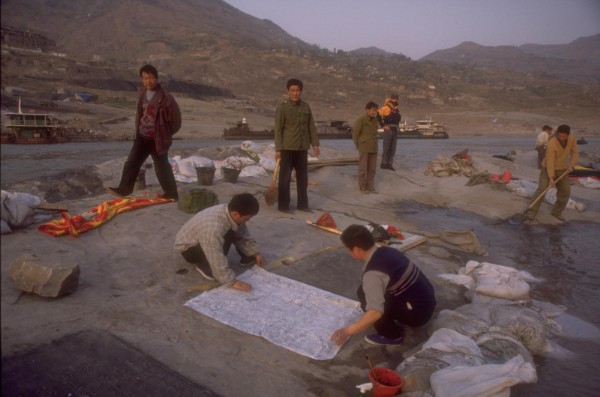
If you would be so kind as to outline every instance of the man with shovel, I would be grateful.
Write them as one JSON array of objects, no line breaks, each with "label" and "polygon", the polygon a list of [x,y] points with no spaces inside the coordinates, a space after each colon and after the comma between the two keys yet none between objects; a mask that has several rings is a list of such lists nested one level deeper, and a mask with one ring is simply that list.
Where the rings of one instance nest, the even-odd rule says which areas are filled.
[{"label": "man with shovel", "polygon": [[548,141],[545,157],[542,162],[543,167],[540,172],[538,188],[534,194],[533,199],[527,210],[525,223],[530,224],[534,222],[538,211],[545,195],[550,188],[555,187],[557,190],[556,201],[550,214],[562,222],[566,221],[562,215],[561,215],[567,204],[570,196],[570,183],[567,174],[572,172],[577,163],[579,154],[575,137],[570,134],[570,126],[562,124],[557,128],[555,136]]}]

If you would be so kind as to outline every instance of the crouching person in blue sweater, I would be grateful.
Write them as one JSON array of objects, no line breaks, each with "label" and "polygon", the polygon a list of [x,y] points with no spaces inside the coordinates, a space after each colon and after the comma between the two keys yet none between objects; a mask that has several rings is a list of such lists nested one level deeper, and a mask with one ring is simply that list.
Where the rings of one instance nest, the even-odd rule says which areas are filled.
[{"label": "crouching person in blue sweater", "polygon": [[344,343],[349,337],[373,326],[377,333],[364,336],[367,342],[376,345],[401,345],[404,333],[404,326],[416,327],[421,326],[428,322],[432,316],[436,305],[436,301],[433,286],[422,272],[402,253],[390,247],[377,247],[372,235],[366,227],[359,225],[350,225],[341,236],[342,243],[350,250],[351,257],[364,262],[362,283],[357,292],[364,314],[355,322],[334,332],[330,338],[338,345]]}]

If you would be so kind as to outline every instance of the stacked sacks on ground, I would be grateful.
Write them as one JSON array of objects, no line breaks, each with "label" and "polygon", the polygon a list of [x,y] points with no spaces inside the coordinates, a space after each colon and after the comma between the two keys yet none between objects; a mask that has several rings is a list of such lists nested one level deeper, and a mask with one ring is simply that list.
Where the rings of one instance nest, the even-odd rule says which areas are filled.
[{"label": "stacked sacks on ground", "polygon": [[240,144],[241,155],[233,155],[220,160],[194,155],[184,158],[180,156],[174,156],[171,160],[176,180],[180,182],[189,183],[196,182],[197,178],[196,167],[215,168],[215,172],[214,179],[218,180],[223,178],[222,172],[222,168],[226,168],[241,169],[239,177],[257,177],[265,175],[269,172],[273,172],[275,166],[274,153],[263,153],[261,146],[251,141],[245,141]]},{"label": "stacked sacks on ground", "polygon": [[542,281],[528,273],[504,266],[482,262],[470,261],[456,274],[445,274],[438,276],[443,280],[467,288],[466,296],[472,302],[452,310],[442,310],[430,325],[431,337],[417,353],[405,359],[396,369],[405,379],[404,393],[410,396],[421,396],[433,394],[437,396],[508,396],[512,384],[536,382],[537,378],[532,355],[545,354],[570,354],[548,338],[561,334],[560,326],[552,319],[562,314],[566,308],[529,299],[529,283]]}]

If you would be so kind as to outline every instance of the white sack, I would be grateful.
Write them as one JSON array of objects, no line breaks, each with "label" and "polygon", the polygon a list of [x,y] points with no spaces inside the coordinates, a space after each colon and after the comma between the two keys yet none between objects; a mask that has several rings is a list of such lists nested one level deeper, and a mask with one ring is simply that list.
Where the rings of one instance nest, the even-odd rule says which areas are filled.
[{"label": "white sack", "polygon": [[254,153],[259,154],[262,152],[260,145],[252,141],[245,141],[240,144],[240,148],[243,150]]},{"label": "white sack", "polygon": [[267,171],[272,172],[274,172],[276,161],[270,158],[263,156],[260,157],[259,166],[260,166]]},{"label": "white sack", "polygon": [[33,218],[35,214],[35,209],[41,204],[41,199],[37,196],[27,193],[12,193],[2,190],[0,194],[1,200],[1,212],[0,216],[3,221],[2,228],[2,234],[10,233],[14,227],[24,227],[33,223]]},{"label": "white sack", "polygon": [[595,179],[591,177],[587,177],[583,178],[579,178],[578,181],[581,185],[587,188],[598,189],[600,189],[600,180]]},{"label": "white sack", "polygon": [[422,345],[422,350],[429,349],[434,349],[445,352],[456,352],[468,355],[481,357],[482,354],[476,342],[472,339],[452,329],[446,328],[442,328],[435,331],[427,341]]},{"label": "white sack", "polygon": [[242,169],[240,173],[239,177],[258,177],[262,176],[267,175],[265,169],[257,165],[250,165],[252,166],[247,166]]},{"label": "white sack", "polygon": [[193,180],[197,180],[197,176],[196,167],[213,167],[214,169],[214,164],[213,160],[200,156],[192,156],[182,159],[179,155],[172,158],[177,164],[178,175],[179,174],[189,178],[193,178]]},{"label": "white sack", "polygon": [[532,383],[537,381],[536,369],[529,363],[525,362],[521,356],[517,356],[503,364],[489,364],[473,367],[458,366],[445,368],[432,374],[430,381],[436,397],[510,397],[510,386],[521,383]]}]

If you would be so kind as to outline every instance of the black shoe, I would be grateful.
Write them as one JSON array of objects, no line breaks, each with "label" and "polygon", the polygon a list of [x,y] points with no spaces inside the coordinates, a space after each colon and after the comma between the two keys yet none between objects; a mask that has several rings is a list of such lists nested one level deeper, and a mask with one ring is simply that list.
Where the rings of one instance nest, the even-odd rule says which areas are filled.
[{"label": "black shoe", "polygon": [[169,194],[165,193],[159,196],[163,197],[161,198],[168,199],[173,199],[176,203],[178,200],[178,195],[176,192],[173,196],[173,194]]},{"label": "black shoe", "polygon": [[214,277],[213,276],[212,271],[209,266],[202,264],[197,264],[196,266],[196,270],[206,279],[212,281],[216,281]]},{"label": "black shoe", "polygon": [[132,192],[127,193],[120,188],[110,187],[108,187],[108,191],[112,194],[122,198],[129,196],[131,193]]},{"label": "black shoe", "polygon": [[385,346],[397,346],[402,344],[403,338],[404,337],[400,337],[395,339],[388,338],[384,336],[377,334],[373,334],[364,336],[364,340],[369,343],[374,345]]},{"label": "black shoe", "polygon": [[256,263],[256,258],[254,257],[247,257],[249,258],[245,258],[241,259],[240,264],[243,267],[251,267],[255,265]]},{"label": "black shoe", "polygon": [[392,171],[396,171],[396,169],[392,166],[391,165],[387,167],[387,169]]}]

